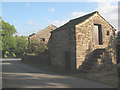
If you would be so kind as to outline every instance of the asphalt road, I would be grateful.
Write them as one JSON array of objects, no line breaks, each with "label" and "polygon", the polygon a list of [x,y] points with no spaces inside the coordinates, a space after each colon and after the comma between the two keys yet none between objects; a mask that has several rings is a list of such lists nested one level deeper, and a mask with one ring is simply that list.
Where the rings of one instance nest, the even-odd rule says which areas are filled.
[{"label": "asphalt road", "polygon": [[20,59],[3,59],[2,66],[2,72],[3,70],[2,75],[3,73],[2,82],[3,83],[2,86],[4,88],[113,88],[113,87],[100,83],[88,80],[78,78],[74,77],[60,75],[49,73],[46,72],[33,67],[27,65],[20,62]]}]

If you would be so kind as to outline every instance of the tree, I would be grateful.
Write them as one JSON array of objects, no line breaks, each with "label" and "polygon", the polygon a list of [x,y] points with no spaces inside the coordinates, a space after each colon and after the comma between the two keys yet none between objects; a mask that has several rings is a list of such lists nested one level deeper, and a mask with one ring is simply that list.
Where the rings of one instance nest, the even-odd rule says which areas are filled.
[{"label": "tree", "polygon": [[118,43],[120,46],[120,31],[118,31],[116,37]]},{"label": "tree", "polygon": [[46,44],[42,43],[38,45],[37,53],[38,55],[43,53],[44,51],[48,49]]},{"label": "tree", "polygon": [[41,43],[36,40],[31,40],[30,42],[29,40],[29,45],[27,53],[32,54],[40,55],[41,54],[46,50],[48,49],[46,44],[45,43]]},{"label": "tree", "polygon": [[[2,32],[2,55],[6,57],[7,55],[8,54],[12,54],[15,50],[16,45],[16,41],[14,40],[14,36],[13,35],[17,32],[13,25],[9,25],[11,24],[4,22],[2,19],[0,23],[2,27],[1,34]],[[10,53],[8,53],[8,52],[9,52]]]},{"label": "tree", "polygon": [[[29,44],[30,47],[28,47],[28,40],[27,38],[29,37],[23,36],[18,36],[16,35],[15,37],[16,32],[17,32],[14,26],[12,25],[11,25],[3,20],[1,20],[0,25],[1,26],[0,31],[0,35],[1,33],[0,38],[2,39],[0,43],[0,44],[2,43],[2,54],[3,57],[12,56],[16,57],[17,54],[18,57],[21,56],[26,52],[30,53],[41,54],[45,49],[46,51],[47,47],[45,44],[41,44],[35,41],[31,41]],[[34,35],[33,33],[32,35]]]},{"label": "tree", "polygon": [[120,39],[120,31],[118,31],[117,35],[117,39]]},{"label": "tree", "polygon": [[16,40],[16,44],[15,53],[17,56],[22,56],[23,55],[25,51],[25,47],[27,44],[28,43],[27,38],[26,36],[15,36]]},{"label": "tree", "polygon": [[[0,21],[0,50],[1,52],[2,50],[2,23]],[[0,51],[0,58],[1,57],[1,53],[2,54]],[[1,16],[0,19],[1,21]]]}]

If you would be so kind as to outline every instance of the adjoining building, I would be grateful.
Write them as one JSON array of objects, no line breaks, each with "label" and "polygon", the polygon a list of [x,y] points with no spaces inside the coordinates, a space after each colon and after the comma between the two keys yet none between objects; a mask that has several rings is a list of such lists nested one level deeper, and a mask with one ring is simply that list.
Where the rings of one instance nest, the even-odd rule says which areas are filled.
[{"label": "adjoining building", "polygon": [[47,27],[38,32],[37,33],[30,36],[29,37],[30,42],[32,40],[37,40],[39,42],[43,42],[47,44],[49,40],[51,34],[51,30],[52,31],[57,28],[56,26],[52,25],[51,25]]},{"label": "adjoining building", "polygon": [[[92,53],[96,50],[96,52],[91,59],[97,59],[96,62],[98,59],[100,59],[95,57],[97,53],[101,52],[101,51],[105,53],[106,54],[106,58],[108,56],[110,57],[108,57],[111,63],[116,64],[116,52],[115,33],[115,28],[110,24],[96,11],[94,12],[78,18],[70,20],[69,22],[58,28],[52,31],[51,33],[49,45],[50,54],[51,64],[56,67],[61,68],[59,69],[74,70],[79,69],[79,68],[87,58],[89,58]],[[108,55],[107,55],[106,53],[108,53]]]}]

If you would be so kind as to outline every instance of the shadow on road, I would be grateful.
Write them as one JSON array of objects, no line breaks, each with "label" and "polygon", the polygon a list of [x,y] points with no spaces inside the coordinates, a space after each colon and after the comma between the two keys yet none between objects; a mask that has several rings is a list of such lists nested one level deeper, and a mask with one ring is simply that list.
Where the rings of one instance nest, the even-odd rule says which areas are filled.
[{"label": "shadow on road", "polygon": [[100,83],[94,82],[88,80],[82,79],[71,77],[60,75],[58,75],[46,72],[29,66],[24,64],[22,64],[20,60],[16,60],[17,59],[13,60],[3,60],[3,66],[2,64],[3,68],[2,67],[3,71],[3,78],[5,79],[5,83],[7,88],[111,88],[111,87]]}]

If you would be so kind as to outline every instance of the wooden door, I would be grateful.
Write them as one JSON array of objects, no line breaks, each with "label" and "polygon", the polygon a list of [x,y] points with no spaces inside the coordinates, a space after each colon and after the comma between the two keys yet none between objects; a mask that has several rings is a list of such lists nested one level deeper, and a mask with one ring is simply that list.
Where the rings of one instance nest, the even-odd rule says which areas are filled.
[{"label": "wooden door", "polygon": [[70,52],[65,52],[65,69],[66,71],[70,71],[71,69],[71,63],[70,56]]},{"label": "wooden door", "polygon": [[94,36],[95,44],[98,45],[99,43],[99,36],[98,25],[94,25]]}]

